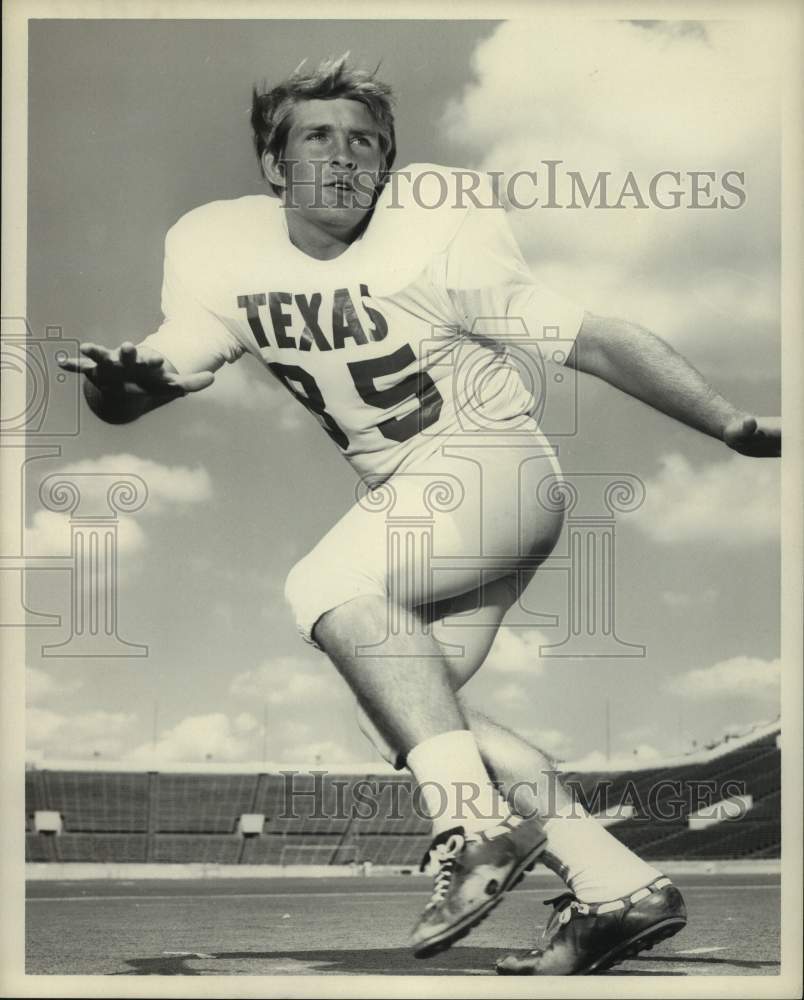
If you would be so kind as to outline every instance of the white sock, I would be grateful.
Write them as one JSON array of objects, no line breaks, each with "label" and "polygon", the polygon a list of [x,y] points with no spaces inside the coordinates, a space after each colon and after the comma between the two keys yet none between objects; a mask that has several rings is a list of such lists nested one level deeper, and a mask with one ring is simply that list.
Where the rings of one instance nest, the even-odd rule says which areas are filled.
[{"label": "white sock", "polygon": [[580,901],[589,903],[606,902],[631,893],[660,877],[662,873],[641,859],[613,836],[595,819],[587,814],[580,805],[575,804],[545,822],[544,827],[547,837],[547,847],[542,857],[546,865],[563,879]]},{"label": "white sock", "polygon": [[462,826],[468,834],[497,826],[510,815],[510,809],[493,784],[483,763],[473,734],[468,729],[443,733],[424,740],[408,752],[406,762],[417,783],[417,806],[423,809],[432,821],[435,836],[455,826]]}]

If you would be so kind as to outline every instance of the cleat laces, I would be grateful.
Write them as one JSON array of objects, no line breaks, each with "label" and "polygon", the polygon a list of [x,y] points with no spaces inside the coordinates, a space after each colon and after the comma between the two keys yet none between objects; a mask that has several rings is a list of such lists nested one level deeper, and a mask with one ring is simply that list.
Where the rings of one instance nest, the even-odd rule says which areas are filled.
[{"label": "cleat laces", "polygon": [[454,872],[454,865],[455,861],[465,845],[465,837],[459,833],[454,833],[445,841],[434,846],[429,853],[428,874],[432,875],[434,879],[433,891],[429,903],[427,904],[428,908],[435,906],[444,900],[449,890]]},{"label": "cleat laces", "polygon": [[549,940],[565,925],[570,921],[576,912],[582,914],[590,912],[588,906],[582,903],[571,893],[564,893],[544,901],[544,906],[553,906],[553,912],[543,932],[543,939]]}]

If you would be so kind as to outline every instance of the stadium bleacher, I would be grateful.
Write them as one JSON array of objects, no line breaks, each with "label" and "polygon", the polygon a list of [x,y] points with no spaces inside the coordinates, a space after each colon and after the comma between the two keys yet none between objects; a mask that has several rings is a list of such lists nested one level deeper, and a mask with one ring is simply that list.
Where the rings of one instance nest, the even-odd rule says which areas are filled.
[{"label": "stadium bleacher", "polygon": [[26,828],[26,832],[34,832],[33,816],[36,811],[47,809],[47,795],[43,783],[43,774],[37,771],[27,770],[25,774]]},{"label": "stadium bleacher", "polygon": [[244,842],[241,863],[255,865],[281,865],[283,860],[284,837],[280,835],[268,835],[257,838],[249,838]]},{"label": "stadium bleacher", "polygon": [[55,855],[54,860],[65,862],[89,862],[142,863],[146,861],[147,837],[143,834],[68,833],[52,837]]},{"label": "stadium bleacher", "polygon": [[156,783],[155,810],[155,830],[159,833],[196,834],[216,834],[234,833],[238,817],[244,813],[262,811],[253,807],[257,785],[257,775],[159,774]]},{"label": "stadium bleacher", "polygon": [[[328,865],[361,862],[411,868],[418,865],[429,844],[429,824],[417,811],[410,777],[396,774],[337,774],[323,771],[268,773],[173,773],[64,769],[39,765],[26,771],[26,862],[126,862],[288,865]],[[617,772],[569,772],[564,777],[584,805],[599,813],[626,804],[634,807],[633,815],[608,827],[610,832],[649,860],[780,857],[781,759],[777,729],[731,748],[726,744],[694,759],[669,762],[663,767]],[[696,810],[737,794],[749,795],[754,802],[745,815],[693,830],[687,821]],[[61,831],[36,832],[35,814],[45,811],[61,815]],[[239,820],[243,814],[258,814],[252,833],[240,833]]]},{"label": "stadium bleacher", "polygon": [[218,864],[238,864],[243,843],[240,836],[215,834],[157,834],[154,839],[153,851],[149,860],[159,863],[195,863]]},{"label": "stadium bleacher", "polygon": [[54,851],[55,837],[50,837],[40,834],[29,832],[26,835],[25,858],[26,862],[51,862],[57,860]]},{"label": "stadium bleacher", "polygon": [[66,832],[118,832],[123,833],[148,832],[148,778],[147,774],[104,772],[66,772],[46,770],[41,772],[41,788],[47,804],[37,807],[61,812]]}]

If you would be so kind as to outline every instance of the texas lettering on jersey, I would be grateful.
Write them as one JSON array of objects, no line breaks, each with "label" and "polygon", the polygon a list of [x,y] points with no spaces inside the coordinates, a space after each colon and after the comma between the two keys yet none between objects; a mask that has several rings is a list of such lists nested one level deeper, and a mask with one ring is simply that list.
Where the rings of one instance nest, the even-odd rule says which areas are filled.
[{"label": "texas lettering on jersey", "polygon": [[[358,299],[368,322],[362,323],[349,288],[337,288],[330,296],[320,291],[311,294],[282,292],[258,293],[238,296],[238,305],[245,310],[249,325],[259,348],[271,348],[260,310],[266,311],[274,343],[279,350],[309,351],[313,349],[324,351],[343,349],[347,343],[363,345],[384,340],[388,333],[388,324],[384,315],[366,302],[369,292],[366,285],[360,284]],[[404,417],[381,420],[376,427],[386,439],[401,443],[432,426],[439,418],[443,400],[431,379],[424,373],[412,373],[384,390],[378,389],[374,380],[393,375],[414,364],[417,359],[411,346],[406,344],[391,355],[349,363],[347,367],[357,393],[367,406],[388,410],[408,400],[417,399],[419,406]],[[302,404],[316,416],[335,442],[345,451],[349,448],[349,438],[326,409],[326,403],[312,374],[297,365],[268,362],[268,368]],[[321,316],[321,307],[326,298],[327,323]],[[300,331],[296,337],[292,330],[300,326]],[[322,322],[330,332],[329,338],[322,326]]]},{"label": "texas lettering on jersey", "polygon": [[430,176],[435,193],[460,190],[459,172],[426,164],[406,168],[417,179],[418,199],[381,194],[364,235],[333,261],[309,258],[290,243],[282,203],[267,195],[211,203],[188,213],[167,233],[162,297],[163,325],[144,342],[168,358],[180,372],[214,370],[247,352],[253,354],[318,421],[359,474],[381,480],[434,450],[434,439],[459,429],[458,410],[472,393],[456,362],[470,343],[473,355],[468,378],[485,386],[484,406],[496,420],[530,412],[534,399],[507,360],[505,344],[470,336],[478,320],[518,322],[536,339],[559,328],[563,342],[577,335],[584,309],[538,284],[523,260],[503,210],[485,196],[475,205],[450,196],[436,209],[425,184]]},{"label": "texas lettering on jersey", "polygon": [[[301,351],[342,349],[350,338],[355,344],[366,344],[369,340],[380,341],[388,334],[388,326],[384,315],[366,303],[369,293],[367,285],[360,285],[359,290],[361,305],[369,320],[368,330],[361,322],[355,306],[355,301],[348,288],[336,288],[322,313],[323,292],[314,292],[309,296],[303,293],[278,292],[256,293],[237,296],[238,307],[245,309],[248,323],[260,348],[270,346],[261,315],[261,307],[267,307],[267,313],[273,333],[273,342],[280,349],[297,348]],[[330,317],[331,338],[327,339],[321,325],[323,314]],[[303,327],[297,340],[286,331],[295,325],[294,319],[298,319]]]}]

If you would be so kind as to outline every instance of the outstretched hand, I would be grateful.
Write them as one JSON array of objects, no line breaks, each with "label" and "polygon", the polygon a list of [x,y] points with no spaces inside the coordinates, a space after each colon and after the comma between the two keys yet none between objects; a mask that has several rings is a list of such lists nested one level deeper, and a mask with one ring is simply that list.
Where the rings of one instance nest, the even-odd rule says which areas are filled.
[{"label": "outstretched hand", "polygon": [[214,374],[208,371],[186,375],[179,375],[166,360],[154,350],[126,342],[117,349],[111,349],[91,343],[81,343],[79,357],[67,357],[58,363],[66,371],[81,373],[101,392],[123,392],[127,395],[140,395],[171,398],[202,390],[214,382]]},{"label": "outstretched hand", "polygon": [[723,440],[731,448],[741,454],[753,457],[777,457],[781,455],[781,423],[780,418],[743,416],[734,419],[724,429]]}]

